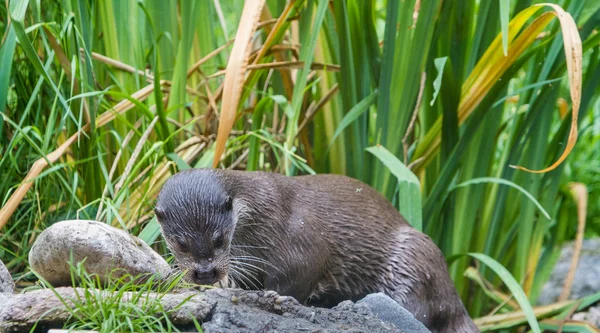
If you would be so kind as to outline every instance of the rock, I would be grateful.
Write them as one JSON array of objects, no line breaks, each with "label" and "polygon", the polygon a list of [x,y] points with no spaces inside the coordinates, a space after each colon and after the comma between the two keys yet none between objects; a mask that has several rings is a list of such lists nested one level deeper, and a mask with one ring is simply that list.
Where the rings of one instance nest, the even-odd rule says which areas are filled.
[{"label": "rock", "polygon": [[362,304],[367,306],[377,317],[383,321],[393,323],[398,328],[406,332],[417,333],[430,333],[430,331],[407,310],[388,296],[382,293],[369,294],[364,298],[356,303],[358,304]]},{"label": "rock", "polygon": [[[73,300],[85,297],[86,291],[82,288],[61,287],[53,289],[39,289],[15,295],[9,298],[6,306],[0,308],[0,332],[26,332],[36,325],[36,331],[45,331],[51,328],[62,328],[67,320],[72,319],[71,314],[66,307],[65,302],[70,308],[75,304]],[[161,305],[161,310],[167,315],[173,324],[184,327],[194,327],[190,318],[194,317],[202,321],[209,315],[215,305],[214,301],[207,299],[204,294],[189,291],[182,293],[160,295],[155,293],[143,293],[143,297],[135,297],[140,302],[146,302],[150,299],[158,299]],[[121,302],[131,302],[134,295],[130,292],[123,292]],[[88,290],[94,295],[101,293],[111,294],[111,291]]]},{"label": "rock", "polygon": [[[276,294],[259,291],[247,291],[236,289],[210,289],[203,293],[189,292],[168,294],[160,297],[161,309],[180,330],[194,330],[192,317],[201,322],[204,333],[263,332],[395,332],[419,332],[399,329],[375,317],[366,305],[344,302],[334,309],[307,307],[290,297],[283,298]],[[70,313],[55,292],[71,307],[76,296],[82,297],[84,290],[64,287],[53,290],[42,289],[19,294],[11,298],[9,306],[0,309],[0,332],[14,332],[27,331],[38,321],[37,329],[60,328],[66,320],[70,318]],[[124,293],[122,302],[131,301],[132,293]],[[149,293],[148,298],[158,298],[159,294]],[[185,304],[180,304],[184,299],[189,299]],[[99,291],[92,291],[93,295]]]},{"label": "rock", "polygon": [[14,295],[10,293],[0,293],[0,309],[6,308],[9,301]]},{"label": "rock", "polygon": [[[212,289],[205,292],[207,299],[216,300],[216,306],[210,314],[210,320],[203,323],[202,328],[205,333],[217,332],[221,333],[246,332],[382,332],[404,332],[390,324],[382,321],[375,317],[367,307],[348,302],[351,305],[330,309],[309,307],[301,305],[298,301],[291,297],[281,296],[274,292]],[[233,293],[237,302],[231,302]]]},{"label": "rock", "polygon": [[71,285],[69,262],[72,251],[75,264],[85,259],[85,267],[87,272],[91,274],[98,274],[102,281],[106,281],[112,271],[112,277],[117,278],[122,276],[126,273],[136,276],[142,274],[157,274],[162,277],[168,275],[170,268],[167,262],[140,239],[121,230],[100,222],[84,220],[71,220],[56,223],[45,230],[38,236],[29,254],[29,262],[33,270],[54,286],[64,286]]},{"label": "rock", "polygon": [[[596,293],[600,291],[600,279],[597,278],[600,276],[600,239],[586,239],[583,243],[578,265],[572,287],[570,299],[576,299]],[[569,270],[573,253],[573,249],[574,243],[569,243],[562,248],[559,260],[558,260],[548,281],[543,288],[538,301],[539,305],[546,305],[556,302],[562,290],[567,274]]]},{"label": "rock", "polygon": [[600,306],[594,306],[589,308],[588,307],[587,311],[573,314],[572,319],[575,320],[580,321],[584,321],[596,327],[600,327]]},{"label": "rock", "polygon": [[10,273],[2,261],[0,259],[0,293],[12,293],[14,290],[15,286],[14,282]]}]

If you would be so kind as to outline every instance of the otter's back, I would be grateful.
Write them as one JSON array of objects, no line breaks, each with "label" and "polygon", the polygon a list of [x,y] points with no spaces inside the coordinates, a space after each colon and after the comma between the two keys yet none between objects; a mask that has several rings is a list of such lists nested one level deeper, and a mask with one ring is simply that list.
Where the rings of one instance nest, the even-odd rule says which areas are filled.
[{"label": "otter's back", "polygon": [[315,240],[326,243],[330,253],[328,257],[335,261],[331,266],[329,282],[339,286],[340,290],[347,295],[352,294],[355,301],[370,293],[380,291],[371,289],[377,281],[390,274],[390,253],[396,248],[401,233],[411,230],[409,225],[389,201],[368,185],[348,177],[335,175],[312,175],[310,176],[287,177],[287,184],[295,188],[295,193],[302,193],[293,198],[294,206],[307,212],[296,211],[291,216],[306,216],[305,220],[314,225],[310,237],[327,238]]}]

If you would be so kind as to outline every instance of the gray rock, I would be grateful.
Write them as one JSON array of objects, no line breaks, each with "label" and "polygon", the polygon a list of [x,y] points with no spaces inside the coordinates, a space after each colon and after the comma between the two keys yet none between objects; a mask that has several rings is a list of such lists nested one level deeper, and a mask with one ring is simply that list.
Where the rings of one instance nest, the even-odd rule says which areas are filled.
[{"label": "gray rock", "polygon": [[[376,318],[367,306],[350,302],[344,302],[334,309],[306,307],[291,297],[282,297],[277,294],[260,291],[247,291],[236,289],[210,289],[203,293],[194,292],[174,293],[162,296],[151,292],[146,297],[158,299],[164,312],[179,329],[190,331],[194,330],[193,318],[200,322],[205,333],[284,332],[326,332],[330,333],[343,332],[389,332],[408,333],[413,331],[401,330]],[[72,317],[62,300],[72,306],[75,299],[84,295],[83,289],[64,288],[42,289],[19,294],[11,298],[9,306],[0,309],[0,332],[18,332],[27,331],[36,324],[39,330],[62,327],[65,321]],[[131,293],[124,293],[123,302],[131,301],[132,297]],[[182,300],[188,301],[181,305]]]},{"label": "gray rock", "polygon": [[14,282],[10,273],[2,261],[0,259],[0,293],[12,293],[14,290],[15,286]]},{"label": "gray rock", "polygon": [[[596,293],[600,291],[600,279],[597,278],[600,276],[600,239],[589,239],[583,241],[582,249],[571,292],[570,299],[576,299]],[[542,305],[550,304],[556,301],[562,290],[571,262],[574,244],[570,243],[562,247],[560,257],[554,268],[548,281],[544,286],[537,302]]]},{"label": "gray rock", "polygon": [[0,309],[6,308],[9,301],[14,295],[15,294],[9,293],[0,293]]},{"label": "gray rock", "polygon": [[106,281],[109,275],[116,278],[121,277],[126,273],[136,276],[142,274],[157,274],[162,277],[167,276],[170,271],[169,265],[163,258],[140,239],[122,230],[100,222],[84,220],[72,220],[55,223],[45,230],[38,236],[29,254],[29,262],[32,269],[54,286],[66,286],[71,284],[69,264],[72,252],[74,264],[85,260],[86,271],[91,274],[98,274],[102,281]]},{"label": "gray rock", "polygon": [[588,307],[587,311],[573,314],[572,319],[575,320],[580,321],[584,321],[596,327],[600,327],[600,306],[594,306],[589,308]]},{"label": "gray rock", "polygon": [[404,332],[391,324],[381,321],[365,306],[357,305],[351,302],[343,302],[347,305],[338,306],[332,309],[308,307],[302,305],[292,297],[282,297],[271,291],[263,292],[235,290],[212,289],[205,292],[207,299],[216,301],[216,306],[211,313],[210,320],[203,323],[202,328],[205,333],[217,332],[221,333],[246,332],[383,332]]},{"label": "gray rock", "polygon": [[393,323],[396,327],[405,332],[418,333],[430,333],[430,331],[407,310],[388,296],[382,293],[369,294],[364,298],[358,301],[357,305],[363,304],[369,308],[377,317],[383,321]]}]

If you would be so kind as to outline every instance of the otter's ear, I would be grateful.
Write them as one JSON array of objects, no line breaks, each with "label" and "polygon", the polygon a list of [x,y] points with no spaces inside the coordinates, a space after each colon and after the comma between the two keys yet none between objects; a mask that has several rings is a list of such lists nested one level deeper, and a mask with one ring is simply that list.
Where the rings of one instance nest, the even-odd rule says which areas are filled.
[{"label": "otter's ear", "polygon": [[165,216],[164,211],[157,207],[154,210],[156,216],[159,221],[159,222],[164,219]]},{"label": "otter's ear", "polygon": [[227,196],[224,203],[224,207],[226,211],[232,210],[233,206],[232,208],[233,202],[233,198],[231,196]]}]

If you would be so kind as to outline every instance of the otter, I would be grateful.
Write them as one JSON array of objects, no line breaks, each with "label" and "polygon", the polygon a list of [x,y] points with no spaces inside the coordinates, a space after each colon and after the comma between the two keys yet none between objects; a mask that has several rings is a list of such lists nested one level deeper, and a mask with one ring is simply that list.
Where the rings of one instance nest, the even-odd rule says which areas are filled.
[{"label": "otter", "polygon": [[428,236],[412,228],[388,200],[371,187],[357,180],[342,175],[310,175],[290,177],[273,173],[207,169],[193,169],[180,172],[169,178],[159,193],[155,208],[155,213],[165,240],[181,268],[187,270],[186,278],[192,282],[203,285],[210,285],[227,278],[233,280],[238,287],[249,289],[267,289],[292,297],[307,305],[331,307],[345,300],[356,301],[371,293],[383,292],[399,303],[434,333],[467,332],[479,332],[460,299],[449,275],[443,254]]}]

